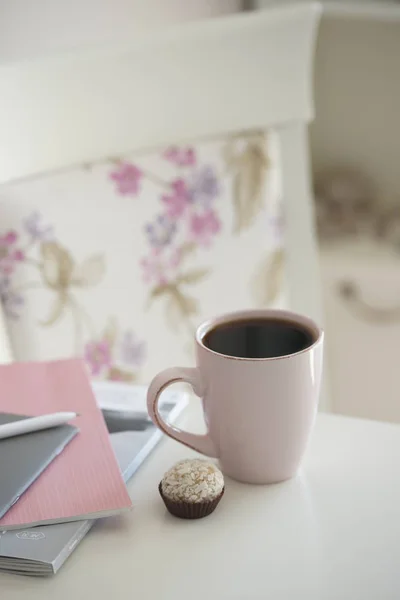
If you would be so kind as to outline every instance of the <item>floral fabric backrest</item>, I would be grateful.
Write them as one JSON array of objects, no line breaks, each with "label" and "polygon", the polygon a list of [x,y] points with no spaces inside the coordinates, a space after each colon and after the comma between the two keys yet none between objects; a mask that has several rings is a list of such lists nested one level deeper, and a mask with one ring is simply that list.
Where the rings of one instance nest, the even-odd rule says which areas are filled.
[{"label": "floral fabric backrest", "polygon": [[92,376],[105,379],[147,382],[159,369],[176,364],[192,364],[193,331],[203,319],[218,313],[247,307],[282,306],[285,301],[283,239],[278,136],[273,132],[256,131],[182,146],[174,146],[154,152],[111,158],[101,163],[81,165],[63,172],[47,174],[37,178],[13,183],[2,188],[0,195],[1,220],[0,243],[0,293],[16,360],[56,358],[77,355],[83,355]]}]

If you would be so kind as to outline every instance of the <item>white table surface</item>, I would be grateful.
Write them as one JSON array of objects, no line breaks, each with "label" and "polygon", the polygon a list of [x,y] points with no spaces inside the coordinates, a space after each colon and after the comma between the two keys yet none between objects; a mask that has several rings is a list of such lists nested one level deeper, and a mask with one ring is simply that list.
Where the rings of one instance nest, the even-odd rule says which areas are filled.
[{"label": "white table surface", "polygon": [[[134,510],[124,517],[112,518],[96,525],[56,576],[46,580],[0,574],[0,598],[6,600],[68,600],[87,597],[97,600],[118,600],[128,598],[139,600],[215,600],[390,600],[400,599],[400,426],[357,420],[336,416],[320,415],[318,420],[302,471],[294,480],[273,486],[252,486],[226,481],[226,493],[215,513],[204,520],[182,521],[167,514],[158,494],[157,486],[165,470],[179,458],[191,456],[191,452],[173,441],[164,440],[134,478],[129,488],[135,505]],[[194,426],[198,420],[197,408],[191,408],[182,422]]]}]

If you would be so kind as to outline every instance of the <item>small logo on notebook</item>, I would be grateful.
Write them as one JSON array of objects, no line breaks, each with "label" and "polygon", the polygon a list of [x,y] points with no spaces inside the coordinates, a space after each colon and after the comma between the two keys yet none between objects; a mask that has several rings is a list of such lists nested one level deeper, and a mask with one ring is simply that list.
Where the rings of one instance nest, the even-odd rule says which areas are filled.
[{"label": "small logo on notebook", "polygon": [[16,534],[16,537],[20,539],[27,540],[37,540],[44,539],[46,535],[42,532],[27,531],[23,531]]}]

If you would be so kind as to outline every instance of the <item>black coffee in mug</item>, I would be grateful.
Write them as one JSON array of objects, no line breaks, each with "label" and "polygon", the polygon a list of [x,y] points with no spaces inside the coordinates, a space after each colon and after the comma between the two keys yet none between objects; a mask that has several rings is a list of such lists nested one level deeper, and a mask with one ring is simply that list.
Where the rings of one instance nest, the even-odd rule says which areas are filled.
[{"label": "black coffee in mug", "polygon": [[217,325],[206,333],[202,341],[206,347],[220,354],[243,358],[271,358],[289,355],[299,352],[311,346],[316,340],[316,335],[312,330],[286,319],[260,318],[237,320]]}]

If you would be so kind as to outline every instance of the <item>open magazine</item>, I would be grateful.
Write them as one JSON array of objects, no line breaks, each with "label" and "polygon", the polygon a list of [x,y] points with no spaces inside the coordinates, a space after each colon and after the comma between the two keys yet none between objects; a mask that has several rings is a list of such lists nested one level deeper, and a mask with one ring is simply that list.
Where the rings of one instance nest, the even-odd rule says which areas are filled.
[{"label": "open magazine", "polygon": [[[146,399],[147,387],[108,382],[93,382],[93,389],[99,405],[102,410],[111,437],[111,441],[125,482],[129,480],[156,445],[162,434],[149,419],[146,408]],[[86,520],[31,528],[29,529],[0,532],[0,571],[35,576],[53,575],[58,571],[96,521]],[[182,391],[164,390],[159,405],[162,417],[173,424],[187,403],[187,397]]]}]

